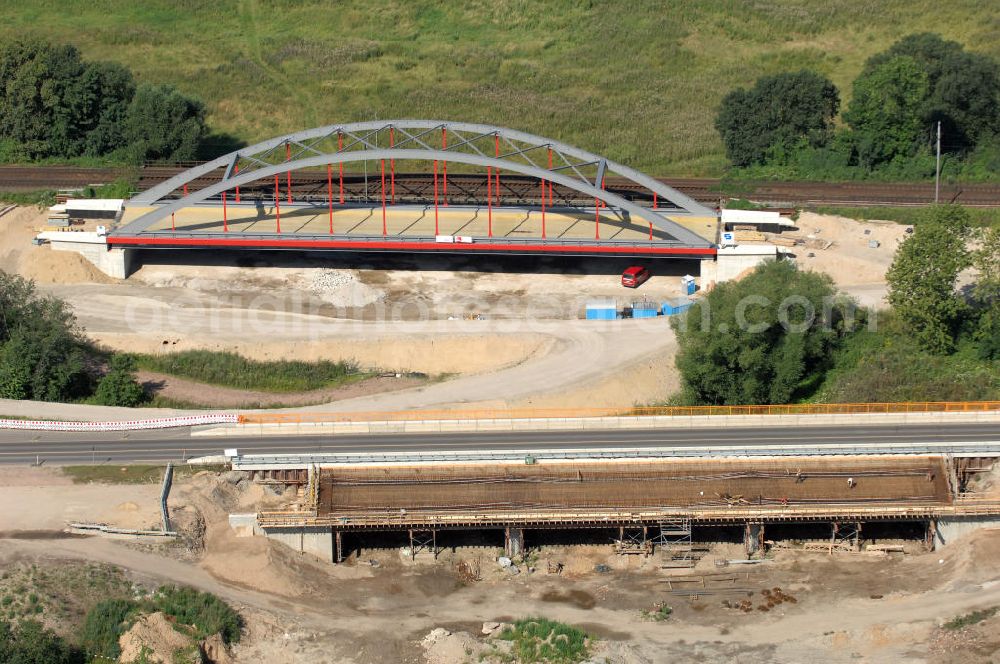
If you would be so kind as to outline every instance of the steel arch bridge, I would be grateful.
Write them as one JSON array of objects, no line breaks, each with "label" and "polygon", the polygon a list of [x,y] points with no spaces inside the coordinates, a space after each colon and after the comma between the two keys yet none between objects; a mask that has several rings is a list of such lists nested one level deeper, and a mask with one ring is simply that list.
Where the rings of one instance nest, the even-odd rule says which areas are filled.
[{"label": "steel arch bridge", "polygon": [[[497,126],[429,120],[392,120],[330,125],[276,137],[192,168],[128,200],[125,220],[109,234],[108,245],[168,247],[241,247],[349,250],[481,252],[700,256],[715,255],[714,236],[693,231],[691,221],[714,221],[717,213],[662,182],[601,156],[554,140]],[[395,209],[396,162],[434,163],[433,229],[415,223],[390,233],[387,219]],[[381,207],[381,231],[352,232],[333,222],[352,204],[345,204],[343,184],[344,165],[377,163],[377,180]],[[488,193],[481,205],[464,209],[487,219],[485,228],[467,235],[440,230],[439,219],[442,209],[454,212],[464,208],[448,204],[448,165],[454,174],[485,168]],[[260,224],[240,225],[228,217],[248,205],[241,198],[240,187],[273,180],[274,227],[262,231]],[[538,198],[525,205],[502,207],[499,193],[501,174],[515,174],[538,181]],[[327,186],[325,200],[292,201],[292,173],[299,171],[324,172]],[[184,211],[206,203],[222,213],[222,223],[175,226],[173,218]],[[532,237],[524,237],[524,222],[513,232],[495,232],[494,215],[504,210],[528,211]],[[553,217],[573,214],[575,228],[586,214],[593,219],[593,236],[572,236],[553,228]],[[552,184],[573,192],[587,205],[553,207]],[[323,229],[290,223],[288,218],[307,213],[330,217]],[[642,192],[645,203],[604,187],[608,177],[628,182],[629,191]],[[427,203],[422,214],[429,220],[431,205]],[[254,200],[260,218],[262,201]]]}]

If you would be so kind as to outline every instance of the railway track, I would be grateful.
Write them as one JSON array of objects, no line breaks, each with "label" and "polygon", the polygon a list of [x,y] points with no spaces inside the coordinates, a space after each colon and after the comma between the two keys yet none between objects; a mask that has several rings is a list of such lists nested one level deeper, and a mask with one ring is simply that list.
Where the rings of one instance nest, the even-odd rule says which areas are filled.
[{"label": "railway track", "polygon": [[[766,205],[784,207],[829,205],[836,206],[918,206],[934,201],[934,183],[808,182],[757,182],[749,185],[741,196]],[[125,174],[125,169],[52,166],[0,166],[0,191],[21,192],[43,189],[73,188],[110,182]],[[941,200],[976,207],[1000,207],[1000,184],[941,184]],[[447,200],[455,204],[481,202],[488,193],[484,175],[453,173],[448,176]],[[395,180],[396,203],[433,201],[433,176],[425,173],[397,173]],[[719,191],[720,180],[708,178],[660,178],[663,182],[702,203],[716,205],[725,198]],[[538,204],[540,189],[536,180],[521,175],[503,174],[500,193],[505,204]],[[375,172],[367,174],[354,172],[344,175],[345,201],[380,200],[380,180]],[[322,171],[299,171],[292,174],[293,198],[303,200],[326,197],[326,174]],[[139,190],[145,190],[176,175],[190,165],[168,166],[149,165],[141,169],[138,184]],[[606,183],[608,189],[636,202],[652,205],[652,194],[631,182],[609,178]],[[554,204],[587,204],[575,191],[555,186],[553,190]],[[241,188],[241,194],[250,197],[273,197],[273,183],[262,182]],[[190,183],[189,188],[196,189],[217,180],[223,172],[219,171]],[[285,178],[281,178],[281,186],[284,193]]]}]

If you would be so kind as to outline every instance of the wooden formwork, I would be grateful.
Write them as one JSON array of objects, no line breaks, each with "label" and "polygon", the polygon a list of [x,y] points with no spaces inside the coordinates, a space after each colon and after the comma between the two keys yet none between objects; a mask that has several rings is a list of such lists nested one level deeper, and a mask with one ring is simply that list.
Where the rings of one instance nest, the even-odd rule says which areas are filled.
[{"label": "wooden formwork", "polygon": [[833,503],[862,506],[872,503],[948,505],[951,501],[946,460],[936,456],[886,457],[789,458],[538,464],[521,466],[474,465],[371,467],[321,470],[316,508],[319,514],[411,512],[477,513],[520,511],[555,512],[572,509],[635,511],[669,508],[693,508],[790,507]]}]

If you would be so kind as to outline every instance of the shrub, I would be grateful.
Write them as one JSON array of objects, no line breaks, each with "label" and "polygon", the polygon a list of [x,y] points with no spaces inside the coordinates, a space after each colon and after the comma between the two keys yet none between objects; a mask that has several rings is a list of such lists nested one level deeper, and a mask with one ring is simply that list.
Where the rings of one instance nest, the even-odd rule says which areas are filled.
[{"label": "shrub", "polygon": [[137,381],[135,375],[135,360],[127,354],[116,354],[111,357],[109,372],[99,381],[94,397],[97,403],[110,406],[133,407],[138,406],[147,399],[143,388]]},{"label": "shrub", "polygon": [[100,601],[88,612],[82,629],[81,644],[89,657],[103,657],[114,661],[120,655],[119,638],[128,628],[130,621],[139,606],[134,601],[118,599]]},{"label": "shrub", "polygon": [[156,609],[176,619],[179,623],[192,626],[199,638],[205,638],[219,632],[226,643],[233,643],[239,641],[241,632],[241,620],[238,614],[224,601],[212,594],[199,591],[189,587],[161,586],[152,600]]},{"label": "shrub", "polygon": [[84,660],[81,652],[67,643],[60,637],[37,621],[31,620],[22,620],[15,626],[0,619],[0,662],[16,664],[83,664]]}]

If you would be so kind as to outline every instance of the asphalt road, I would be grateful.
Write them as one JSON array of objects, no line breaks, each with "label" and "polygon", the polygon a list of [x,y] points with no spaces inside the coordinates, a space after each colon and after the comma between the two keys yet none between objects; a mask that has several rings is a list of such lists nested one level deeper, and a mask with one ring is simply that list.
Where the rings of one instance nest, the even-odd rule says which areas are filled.
[{"label": "asphalt road", "polygon": [[0,431],[0,464],[27,464],[39,462],[52,465],[103,463],[183,461],[192,457],[221,454],[224,448],[238,448],[241,454],[305,454],[346,452],[485,451],[598,448],[602,449],[714,445],[733,446],[858,444],[951,442],[955,443],[1000,442],[1000,423],[907,426],[893,425],[847,427],[797,427],[521,432],[487,433],[346,435],[242,437],[191,437],[189,428],[180,429],[104,434],[83,434],[13,431]]}]

